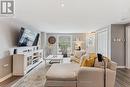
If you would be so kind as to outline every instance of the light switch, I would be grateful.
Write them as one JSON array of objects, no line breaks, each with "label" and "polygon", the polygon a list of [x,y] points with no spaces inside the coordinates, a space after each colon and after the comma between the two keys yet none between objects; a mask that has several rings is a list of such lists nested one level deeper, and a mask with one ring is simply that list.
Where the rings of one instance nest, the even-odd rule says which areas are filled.
[{"label": "light switch", "polygon": [[9,65],[10,64],[7,64],[3,65],[3,67],[8,67]]}]

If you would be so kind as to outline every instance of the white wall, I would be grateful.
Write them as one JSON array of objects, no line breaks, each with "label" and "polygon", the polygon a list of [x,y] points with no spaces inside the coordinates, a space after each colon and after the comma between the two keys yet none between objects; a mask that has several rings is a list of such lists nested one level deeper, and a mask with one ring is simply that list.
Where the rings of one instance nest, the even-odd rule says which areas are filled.
[{"label": "white wall", "polygon": [[[15,23],[13,19],[5,18],[7,19],[0,19],[0,82],[1,80],[2,82],[1,78],[2,78],[8,75],[12,72],[12,56],[9,55],[9,49],[16,46],[15,44],[17,36],[16,37],[18,30],[17,25],[15,25]],[[5,64],[6,66],[6,67],[4,66]]]},{"label": "white wall", "polygon": [[16,40],[15,42],[16,39],[16,33],[18,29],[17,29],[12,25],[9,24],[9,22],[0,21],[0,59],[4,57],[6,56],[4,55],[8,55],[8,52],[6,51],[10,50],[8,49],[14,47],[15,45]]},{"label": "white wall", "polygon": [[[12,72],[12,56],[10,56],[9,51],[9,49],[16,47],[16,42],[19,31],[21,27],[23,27],[29,29],[35,29],[33,28],[27,24],[16,19],[12,18],[0,18],[0,80],[1,82],[1,78],[5,77],[6,76]],[[9,65],[5,67],[4,66],[4,65]]]},{"label": "white wall", "polygon": [[18,37],[17,36],[19,35],[16,35],[20,32],[19,31],[21,28],[22,27],[29,29],[34,29],[32,30],[36,29],[31,26],[21,21],[14,18],[0,18],[0,59],[5,56],[6,53],[7,55],[7,50],[8,52],[9,48],[16,47],[16,41]]}]

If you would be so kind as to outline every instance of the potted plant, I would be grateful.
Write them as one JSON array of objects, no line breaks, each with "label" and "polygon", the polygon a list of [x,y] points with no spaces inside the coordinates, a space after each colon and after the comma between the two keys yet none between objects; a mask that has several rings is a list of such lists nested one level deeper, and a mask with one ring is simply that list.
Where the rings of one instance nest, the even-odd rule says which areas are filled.
[{"label": "potted plant", "polygon": [[67,57],[67,49],[69,46],[67,42],[66,42],[63,41],[59,43],[59,46],[61,50],[63,57]]}]

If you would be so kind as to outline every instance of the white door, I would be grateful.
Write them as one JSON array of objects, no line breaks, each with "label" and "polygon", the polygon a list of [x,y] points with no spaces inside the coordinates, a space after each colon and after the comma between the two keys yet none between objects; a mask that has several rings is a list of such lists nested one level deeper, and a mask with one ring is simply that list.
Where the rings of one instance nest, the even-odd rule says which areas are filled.
[{"label": "white door", "polygon": [[129,25],[126,29],[126,68],[130,68],[130,27]]},{"label": "white door", "polygon": [[97,34],[97,53],[101,53],[103,56],[107,56],[108,58],[108,31],[106,30],[102,30],[104,31],[99,31]]}]

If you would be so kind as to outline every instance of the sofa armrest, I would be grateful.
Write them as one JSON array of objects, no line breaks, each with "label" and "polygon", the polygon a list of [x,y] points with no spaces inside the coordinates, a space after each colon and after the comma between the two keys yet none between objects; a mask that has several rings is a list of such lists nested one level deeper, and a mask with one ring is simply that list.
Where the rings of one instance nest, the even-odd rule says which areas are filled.
[{"label": "sofa armrest", "polygon": [[[104,69],[100,68],[90,67],[82,67],[81,69],[80,67],[80,71],[79,69],[77,80],[78,78],[78,85],[81,86],[82,86],[82,84],[86,85],[90,85],[90,87],[103,87],[104,79]],[[108,69],[107,70],[106,76],[107,80],[106,78],[107,86],[108,87],[114,87],[116,74],[116,71],[115,71]]]},{"label": "sofa armrest", "polygon": [[111,60],[108,64],[108,68],[112,70],[116,71],[117,67],[117,63],[112,61]]},{"label": "sofa armrest", "polygon": [[81,80],[79,81],[83,80],[83,81],[95,79],[95,77],[100,76],[98,75],[103,73],[103,69],[92,67],[81,67],[78,73],[78,80]]}]

